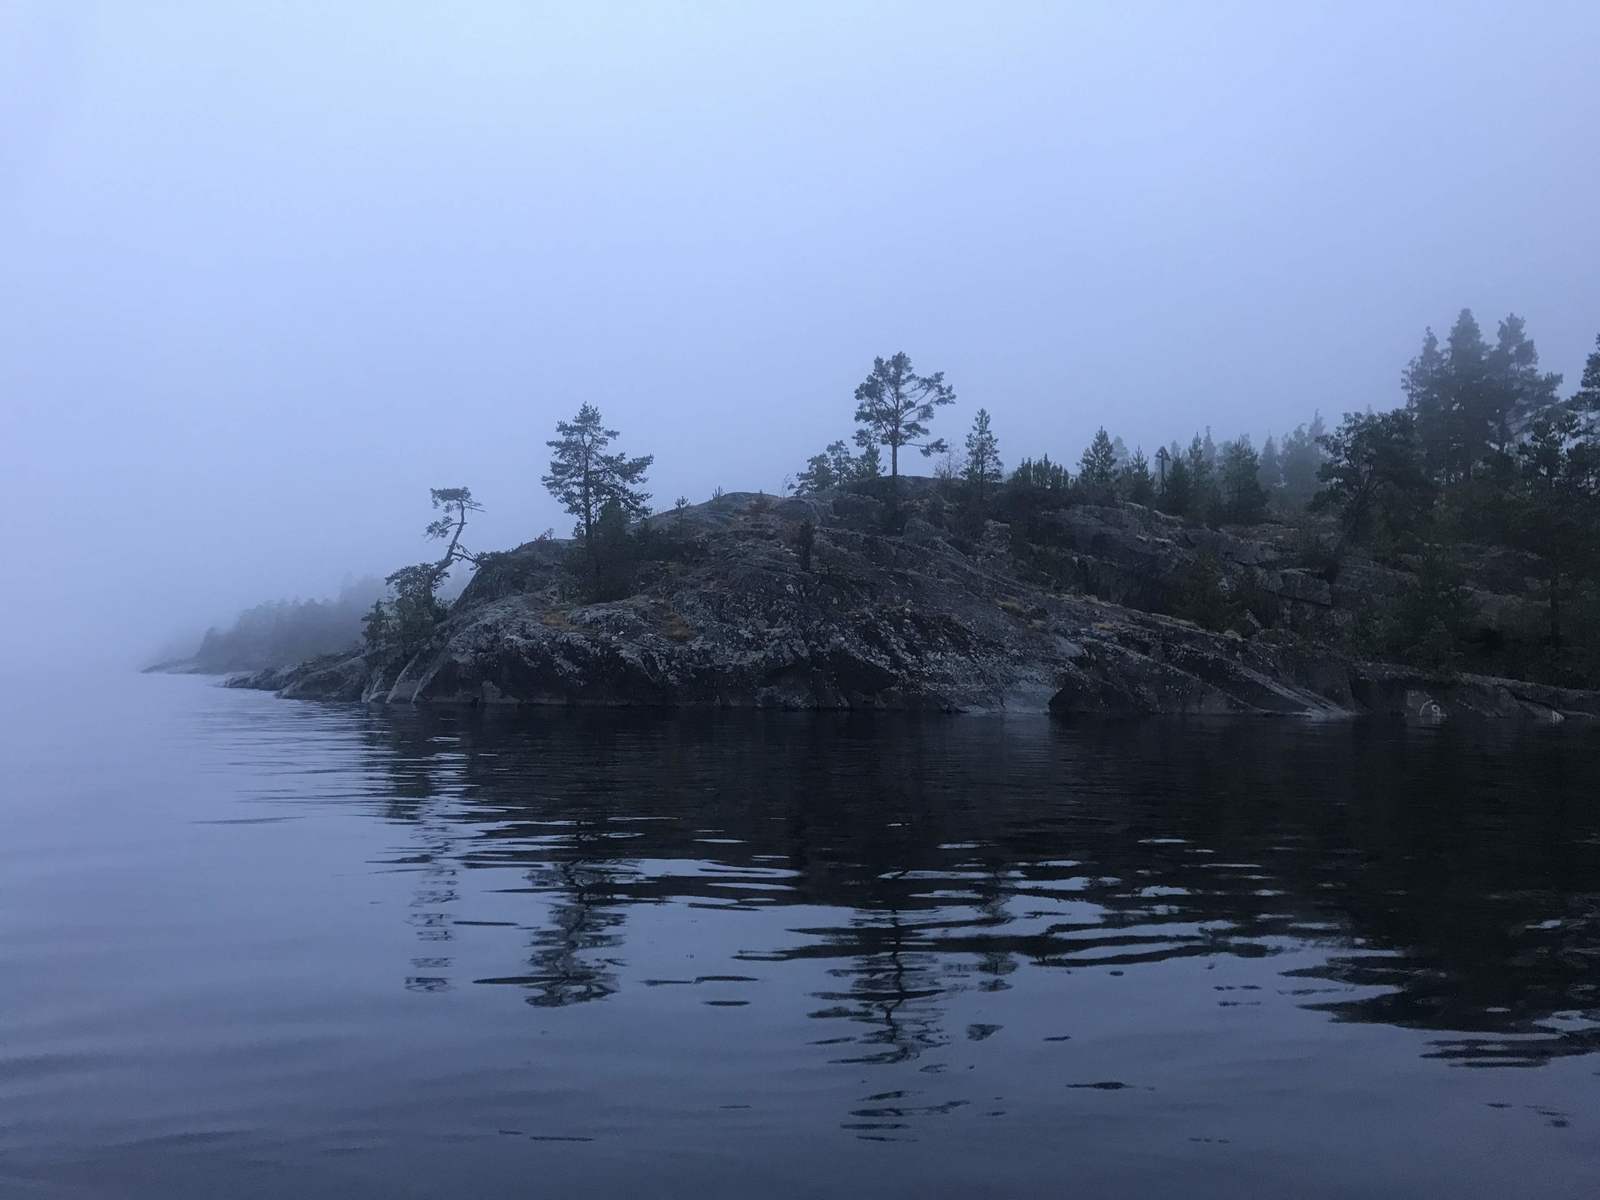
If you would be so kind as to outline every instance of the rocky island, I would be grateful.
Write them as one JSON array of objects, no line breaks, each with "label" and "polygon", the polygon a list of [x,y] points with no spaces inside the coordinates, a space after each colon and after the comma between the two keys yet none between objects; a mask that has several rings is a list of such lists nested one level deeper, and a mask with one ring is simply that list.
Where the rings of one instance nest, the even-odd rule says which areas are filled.
[{"label": "rocky island", "polygon": [[[1600,632],[1600,337],[1575,394],[1560,397],[1561,376],[1543,373],[1521,318],[1507,315],[1492,348],[1464,309],[1443,348],[1431,331],[1403,375],[1406,405],[1388,412],[1351,412],[1330,432],[1319,417],[1257,451],[1247,435],[1215,444],[1209,431],[1146,456],[1099,428],[1073,474],[1044,454],[1004,471],[989,411],[978,408],[959,459],[929,425],[956,397],[942,372],[919,374],[905,353],[878,359],[855,393],[856,454],[840,439],[810,458],[783,498],[741,491],[652,514],[643,484],[654,457],[620,454],[595,405],[557,424],[545,487],[576,521],[571,541],[547,534],[510,552],[472,553],[463,536],[479,505],[468,487],[433,489],[428,537],[446,544],[442,558],[389,574],[389,594],[364,617],[361,647],[234,678],[235,686],[269,688],[286,697],[397,703],[1046,711],[1058,714],[1231,713],[1327,717],[1375,711],[1430,721],[1464,713],[1550,720],[1599,714]],[[944,456],[933,478],[909,477],[900,468],[912,451]],[[448,606],[439,588],[463,564],[471,578]]]},{"label": "rocky island", "polygon": [[[1276,524],[1211,530],[1133,503],[1044,507],[1023,527],[992,518],[964,527],[961,507],[935,479],[901,478],[898,504],[887,499],[887,479],[790,499],[739,492],[644,519],[639,530],[641,563],[629,595],[601,602],[575,602],[564,565],[575,543],[548,538],[487,559],[420,650],[384,660],[359,651],[233,678],[229,685],[270,689],[287,698],[404,703],[1047,711],[1059,714],[1246,713],[1330,717],[1373,711],[1430,720],[1457,713],[1549,719],[1600,716],[1600,694],[1461,671],[1434,671],[1373,661],[1344,650],[1350,630],[1375,604],[1399,600],[1415,576],[1356,554],[1345,557],[1333,581],[1304,561],[1295,527]],[[1540,628],[1537,600],[1509,592],[1528,568],[1504,552],[1485,551],[1475,565],[1470,614],[1478,637],[1492,642]]]}]

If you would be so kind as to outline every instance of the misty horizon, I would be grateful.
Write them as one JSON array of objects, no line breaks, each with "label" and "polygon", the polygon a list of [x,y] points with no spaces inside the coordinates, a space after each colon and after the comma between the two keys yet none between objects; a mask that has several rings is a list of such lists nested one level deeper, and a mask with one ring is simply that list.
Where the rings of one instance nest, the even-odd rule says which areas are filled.
[{"label": "misty horizon", "polygon": [[0,14],[4,250],[12,282],[0,331],[0,391],[10,510],[8,659],[61,654],[129,662],[263,600],[334,595],[342,582],[424,558],[429,487],[469,485],[485,507],[472,524],[475,545],[504,549],[571,523],[540,485],[554,423],[593,401],[631,454],[655,454],[649,485],[657,509],[724,489],[774,492],[829,440],[850,436],[853,390],[877,356],[904,349],[922,370],[943,370],[959,397],[934,430],[957,442],[979,406],[992,412],[1004,462],[1042,453],[1072,463],[1099,425],[1147,450],[1210,425],[1218,438],[1284,432],[1311,417],[1400,403],[1399,375],[1429,325],[1441,334],[1465,305],[1486,329],[1515,311],[1570,392],[1600,325],[1600,236],[1588,211],[1596,180],[1593,7],[1552,5],[1526,15],[1488,8],[1017,10],[1002,24],[955,6],[766,10],[650,9],[622,22],[588,10],[483,6],[462,17],[292,6],[276,14],[21,5]]}]

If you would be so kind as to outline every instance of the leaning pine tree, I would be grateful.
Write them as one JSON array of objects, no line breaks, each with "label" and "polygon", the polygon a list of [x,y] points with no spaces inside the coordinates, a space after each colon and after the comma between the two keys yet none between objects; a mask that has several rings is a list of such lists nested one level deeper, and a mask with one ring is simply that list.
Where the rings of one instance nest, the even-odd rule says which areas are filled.
[{"label": "leaning pine tree", "polygon": [[585,402],[573,421],[557,422],[557,438],[546,443],[554,452],[543,484],[577,521],[574,533],[582,539],[591,570],[598,584],[601,568],[596,536],[600,514],[610,504],[615,504],[626,519],[647,515],[650,495],[641,488],[654,455],[631,458],[619,453],[607,453],[607,447],[620,433],[604,427],[599,409]]}]

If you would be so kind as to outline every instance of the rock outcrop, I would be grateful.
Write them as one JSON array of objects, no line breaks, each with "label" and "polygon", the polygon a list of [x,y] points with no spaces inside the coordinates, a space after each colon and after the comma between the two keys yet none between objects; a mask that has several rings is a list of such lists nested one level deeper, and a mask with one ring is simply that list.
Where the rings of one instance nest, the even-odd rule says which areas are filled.
[{"label": "rock outcrop", "polygon": [[[272,689],[287,697],[422,703],[1028,710],[1062,714],[1243,713],[1331,716],[1378,710],[1430,721],[1455,713],[1550,718],[1600,715],[1600,695],[1477,676],[1431,677],[1418,671],[1358,661],[1332,647],[1353,613],[1348,597],[1398,591],[1403,574],[1359,561],[1333,584],[1295,564],[1281,527],[1231,532],[1197,529],[1139,507],[1071,507],[1046,513],[1025,546],[1000,522],[962,530],[927,481],[908,481],[894,536],[883,500],[849,493],[782,500],[741,493],[649,520],[647,559],[634,595],[607,603],[575,603],[562,567],[563,544],[539,541],[490,560],[467,587],[427,648],[405,661],[374,666],[358,655],[323,657],[289,670],[237,678],[231,685]],[[1201,560],[1223,565],[1225,586],[1251,590],[1252,604],[1236,628],[1217,633],[1171,615]],[[809,570],[802,569],[797,534],[803,521],[816,531]]]}]

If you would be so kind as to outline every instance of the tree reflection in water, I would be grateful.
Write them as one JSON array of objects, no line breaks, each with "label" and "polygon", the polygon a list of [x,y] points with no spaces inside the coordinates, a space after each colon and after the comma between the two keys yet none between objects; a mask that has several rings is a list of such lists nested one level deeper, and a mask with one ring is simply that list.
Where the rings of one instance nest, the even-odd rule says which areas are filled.
[{"label": "tree reflection in water", "polygon": [[1061,969],[1128,970],[1187,956],[1269,956],[1312,947],[1321,960],[1283,975],[1282,990],[1335,1019],[1439,1031],[1429,1053],[1471,1066],[1528,1065],[1600,1048],[1600,811],[1589,796],[1597,733],[1573,729],[1407,728],[1394,724],[1164,721],[1071,725],[1028,719],[633,712],[396,712],[366,714],[360,730],[372,769],[389,781],[382,814],[411,830],[393,865],[419,871],[413,920],[426,947],[407,976],[412,987],[449,987],[451,913],[471,900],[463,872],[515,869],[540,908],[522,966],[485,980],[527,988],[530,1004],[557,1006],[601,1000],[641,980],[629,972],[627,913],[638,903],[806,909],[779,944],[744,948],[741,962],[818,962],[830,983],[814,992],[813,1016],[860,1027],[845,1050],[834,1035],[816,1039],[844,1062],[907,1062],[962,1037],[985,1038],[995,1026],[947,1029],[949,1000],[966,989],[1006,990],[1021,972]]}]

